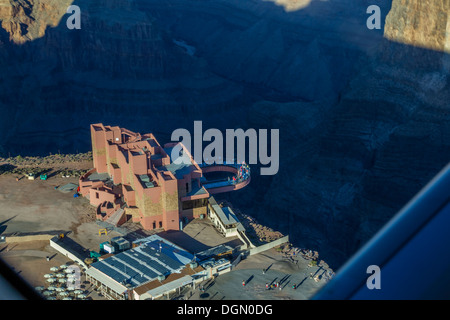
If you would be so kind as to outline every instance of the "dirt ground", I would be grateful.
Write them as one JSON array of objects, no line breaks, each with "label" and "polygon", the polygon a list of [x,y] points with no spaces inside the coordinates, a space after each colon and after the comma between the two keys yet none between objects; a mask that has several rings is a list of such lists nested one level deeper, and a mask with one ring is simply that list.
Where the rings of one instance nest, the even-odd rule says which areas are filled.
[{"label": "dirt ground", "polygon": [[[44,274],[50,273],[50,267],[58,266],[69,263],[67,258],[59,254],[49,247],[49,241],[34,241],[32,242],[16,243],[4,244],[0,246],[0,257],[6,262],[20,275],[24,278],[34,287],[48,285],[45,282]],[[51,257],[50,261],[45,260],[47,256]],[[28,275],[34,275],[31,277]]]},{"label": "dirt ground", "polygon": [[77,177],[65,178],[54,176],[45,181],[41,180],[31,180],[23,179],[19,181],[15,181],[15,175],[0,175],[0,234],[26,233],[30,232],[63,231],[70,232],[70,237],[89,250],[98,250],[99,241],[103,242],[121,234],[113,231],[100,237],[97,231],[102,228],[96,223],[95,209],[85,197],[73,198],[73,192],[63,193],[53,188],[69,183],[78,183]]},{"label": "dirt ground", "polygon": [[[98,231],[102,228],[95,222],[95,208],[89,204],[88,200],[82,197],[74,198],[73,192],[63,193],[54,188],[59,185],[78,182],[76,177],[64,178],[58,175],[50,177],[47,181],[22,179],[16,182],[16,175],[6,174],[0,176],[0,235],[24,234],[28,233],[60,231],[69,232],[68,235],[75,241],[88,250],[99,251],[99,244],[121,234],[110,230],[107,235],[99,235]],[[71,265],[72,261],[49,246],[49,241],[29,241],[31,242],[0,244],[0,258],[6,262],[34,287],[41,286],[48,286],[44,274],[51,273],[48,268],[65,264]],[[103,299],[85,282],[81,284],[93,299]],[[46,260],[47,255],[51,257],[50,261]]]},{"label": "dirt ground", "polygon": [[[49,246],[49,241],[28,241],[30,242],[2,244],[0,246],[0,258],[8,264],[16,273],[30,284],[34,288],[41,286],[47,288],[51,285],[46,281],[45,274],[52,274],[51,267],[58,267],[62,265],[71,265],[75,263]],[[100,295],[88,281],[86,281],[85,274],[81,270],[80,288],[89,300],[106,300],[106,298]],[[49,261],[46,260],[49,256]]]},{"label": "dirt ground", "polygon": [[22,179],[18,181],[15,180],[15,175],[8,174],[0,176],[0,204],[2,209],[0,212],[0,221],[2,228],[2,233],[27,232],[58,230],[76,229],[79,222],[87,213],[89,209],[89,204],[87,200],[82,198],[73,198],[73,193],[62,193],[53,188],[70,182],[77,183],[77,178],[73,177],[69,178],[63,178],[59,176],[53,177],[46,181]]}]

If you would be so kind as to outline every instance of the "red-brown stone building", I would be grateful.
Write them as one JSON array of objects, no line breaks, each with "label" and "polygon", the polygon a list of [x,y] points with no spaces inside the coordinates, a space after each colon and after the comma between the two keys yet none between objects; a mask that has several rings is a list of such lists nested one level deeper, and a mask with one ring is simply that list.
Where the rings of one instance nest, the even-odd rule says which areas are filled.
[{"label": "red-brown stone building", "polygon": [[112,127],[101,124],[92,124],[90,128],[91,134],[94,168],[81,177],[79,182],[81,195],[89,198],[91,204],[97,206],[97,218],[119,225],[123,223],[129,218],[134,222],[140,222],[145,229],[152,229],[163,228],[167,230],[180,230],[180,222],[185,217],[189,219],[196,218],[207,214],[207,201],[210,195],[201,182],[202,170],[185,147],[181,143],[182,151],[178,156],[188,160],[178,164],[172,158],[172,149],[179,143],[171,143],[161,146],[151,133],[142,135],[116,126]]}]

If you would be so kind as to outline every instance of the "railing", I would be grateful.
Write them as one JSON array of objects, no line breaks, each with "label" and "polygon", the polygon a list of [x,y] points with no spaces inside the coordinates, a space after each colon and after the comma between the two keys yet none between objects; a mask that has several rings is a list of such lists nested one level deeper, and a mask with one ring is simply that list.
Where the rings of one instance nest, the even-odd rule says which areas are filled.
[{"label": "railing", "polygon": [[[215,162],[211,164],[208,164],[204,162],[202,163],[198,163],[199,167],[201,168],[205,167],[222,166],[229,166],[237,168],[238,168],[243,165],[235,162],[237,161],[232,160],[234,161],[230,162],[224,161],[221,163],[217,163]],[[207,158],[206,160],[208,160]]]},{"label": "railing", "polygon": [[[228,162],[224,161],[226,162],[220,163],[207,164],[205,163],[199,164],[199,167],[205,169],[205,168],[224,167],[230,167],[234,169],[230,172],[234,173],[233,178],[221,179],[203,183],[204,188],[217,188],[229,186],[236,186],[244,182],[249,182],[250,178],[250,169],[246,163],[241,164],[234,162]],[[215,171],[214,169],[209,171]],[[216,171],[221,171],[220,169]]]},{"label": "railing", "polygon": [[[221,180],[215,180],[212,182],[204,182],[203,185],[208,191],[211,194],[215,194],[232,191],[238,190],[246,186],[250,183],[251,178],[250,173],[250,168],[245,164],[228,163],[227,162],[220,164],[202,164],[201,168],[205,174],[207,172],[222,171],[226,171],[234,174],[232,179],[229,178]],[[215,169],[217,166],[217,170]]]}]

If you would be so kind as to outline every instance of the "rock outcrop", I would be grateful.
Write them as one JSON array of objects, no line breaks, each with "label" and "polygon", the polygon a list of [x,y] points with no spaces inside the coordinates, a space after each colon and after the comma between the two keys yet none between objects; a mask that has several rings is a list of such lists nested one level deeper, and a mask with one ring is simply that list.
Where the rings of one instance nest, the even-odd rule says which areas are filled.
[{"label": "rock outcrop", "polygon": [[447,0],[422,1],[418,0],[393,0],[392,8],[386,19],[385,37],[390,40],[414,46],[450,53],[450,2]]},{"label": "rock outcrop", "polygon": [[4,0],[0,0],[0,15],[1,27],[9,33],[11,41],[17,44],[21,44],[44,36],[48,27],[56,27],[65,13],[67,8],[73,0],[20,0],[16,1]]}]

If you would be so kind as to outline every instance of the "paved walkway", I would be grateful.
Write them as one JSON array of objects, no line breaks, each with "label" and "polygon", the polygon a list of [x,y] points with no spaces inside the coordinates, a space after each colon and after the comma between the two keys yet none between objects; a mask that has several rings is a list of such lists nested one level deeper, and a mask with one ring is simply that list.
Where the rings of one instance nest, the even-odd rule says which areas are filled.
[{"label": "paved walkway", "polygon": [[[203,300],[292,300],[305,300],[310,298],[317,290],[317,283],[304,274],[289,275],[279,271],[273,270],[269,270],[264,276],[261,270],[253,269],[237,270],[220,276],[214,281],[209,283],[205,283],[205,292],[196,291],[190,299]],[[280,283],[278,288],[274,287],[276,283]],[[246,281],[246,285],[242,286],[242,281]],[[292,288],[293,284],[297,285],[296,289]],[[266,290],[266,284],[270,286]],[[272,284],[272,289],[269,288]]]},{"label": "paved walkway", "polygon": [[[310,275],[321,275],[326,271],[319,267],[308,267],[309,261],[300,258],[298,263],[293,263],[282,258],[282,255],[277,253],[273,250],[269,250],[264,253],[252,256],[243,261],[232,271],[217,277],[214,281],[210,280],[199,285],[204,285],[205,291],[201,292],[197,286],[189,300],[279,300],[302,300],[309,299],[326,283],[323,279],[316,282]],[[266,283],[269,287],[279,282],[279,288],[266,289]],[[245,286],[241,285],[243,281],[247,282]],[[291,286],[295,284],[295,289]]]}]

